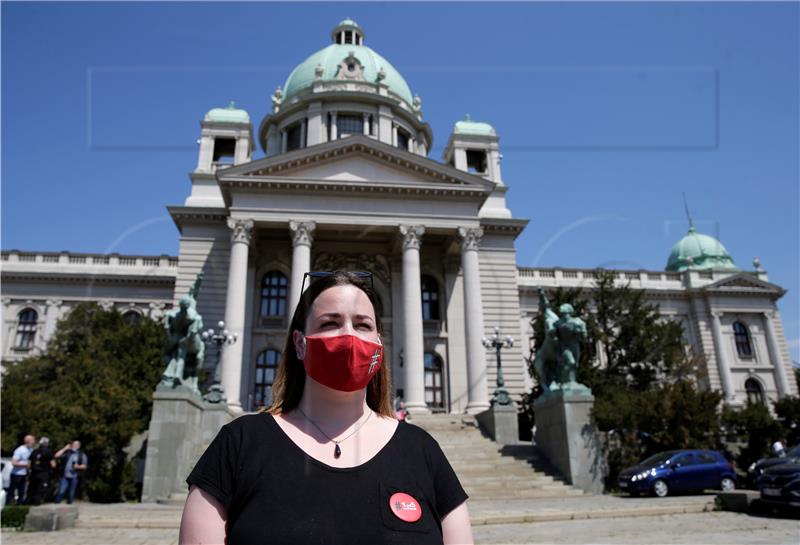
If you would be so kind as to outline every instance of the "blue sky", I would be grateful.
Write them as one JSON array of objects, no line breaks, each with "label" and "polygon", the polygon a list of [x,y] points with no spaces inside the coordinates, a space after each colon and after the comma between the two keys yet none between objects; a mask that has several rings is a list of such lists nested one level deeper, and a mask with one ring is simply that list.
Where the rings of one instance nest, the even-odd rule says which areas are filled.
[{"label": "blue sky", "polygon": [[424,115],[435,133],[431,157],[439,160],[453,123],[467,114],[494,125],[501,136],[502,168],[513,215],[532,219],[517,243],[518,263],[530,266],[664,268],[669,249],[687,230],[681,194],[685,191],[698,230],[719,237],[739,266],[748,270],[757,255],[773,281],[789,290],[780,305],[793,359],[800,360],[799,247],[798,3],[522,3],[354,4],[208,3],[3,3],[2,19],[2,249],[177,254],[178,234],[164,206],[182,204],[190,188],[187,174],[195,167],[200,118],[207,110],[234,100],[258,123],[268,111],[270,95],[298,62],[329,43],[331,27],[350,16],[365,28],[367,44],[389,60],[422,98]]}]

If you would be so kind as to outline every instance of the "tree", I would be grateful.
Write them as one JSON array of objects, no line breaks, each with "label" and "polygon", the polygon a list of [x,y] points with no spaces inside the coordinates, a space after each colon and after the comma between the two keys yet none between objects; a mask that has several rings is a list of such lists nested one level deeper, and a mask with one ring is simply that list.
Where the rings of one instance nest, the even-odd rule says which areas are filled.
[{"label": "tree", "polygon": [[8,452],[15,447],[24,434],[50,435],[56,448],[75,438],[80,439],[90,461],[86,479],[87,492],[92,501],[120,501],[126,458],[124,451],[133,435],[147,429],[152,405],[152,393],[163,369],[164,332],[160,324],[146,317],[131,323],[115,310],[105,310],[95,303],[83,303],[76,306],[64,319],[60,320],[44,354],[29,358],[9,367],[4,377],[1,402],[3,418],[2,451]]},{"label": "tree", "polygon": [[[616,476],[620,470],[637,462],[645,456],[664,450],[684,448],[716,448],[719,443],[721,393],[698,389],[703,360],[685,348],[681,323],[661,317],[658,307],[646,302],[642,291],[616,284],[614,271],[597,270],[595,274],[595,290],[558,289],[549,297],[554,308],[569,302],[587,325],[588,340],[582,352],[578,370],[578,380],[591,388],[595,397],[593,417],[598,428],[608,435],[606,454],[609,465],[608,486],[616,487]],[[534,345],[530,360],[544,341],[544,320],[538,315],[533,321]]]}]

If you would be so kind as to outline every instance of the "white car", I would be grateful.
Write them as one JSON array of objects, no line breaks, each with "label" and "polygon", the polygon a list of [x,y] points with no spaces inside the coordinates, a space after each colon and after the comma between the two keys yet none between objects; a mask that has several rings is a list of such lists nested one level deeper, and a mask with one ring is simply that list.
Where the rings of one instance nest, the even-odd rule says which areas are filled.
[{"label": "white car", "polygon": [[4,490],[10,488],[10,477],[12,469],[11,458],[0,458],[0,464],[1,468],[0,472],[2,475],[2,487]]}]

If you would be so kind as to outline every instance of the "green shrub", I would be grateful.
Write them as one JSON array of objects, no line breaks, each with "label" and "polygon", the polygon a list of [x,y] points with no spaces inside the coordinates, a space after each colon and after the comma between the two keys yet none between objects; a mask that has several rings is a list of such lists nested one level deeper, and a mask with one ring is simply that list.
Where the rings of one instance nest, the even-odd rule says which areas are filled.
[{"label": "green shrub", "polygon": [[24,527],[26,517],[30,507],[26,505],[6,505],[0,514],[0,518],[1,526],[5,528],[15,528],[20,529]]}]

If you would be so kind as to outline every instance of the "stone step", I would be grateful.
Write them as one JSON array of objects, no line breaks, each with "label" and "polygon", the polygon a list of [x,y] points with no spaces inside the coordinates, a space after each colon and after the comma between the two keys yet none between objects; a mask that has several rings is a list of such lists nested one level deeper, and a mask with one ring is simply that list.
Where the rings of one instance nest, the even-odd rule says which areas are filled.
[{"label": "stone step", "polygon": [[470,488],[464,487],[470,498],[479,498],[482,500],[525,499],[550,498],[559,498],[585,495],[583,491],[569,487],[562,487],[559,489],[545,489],[541,488],[521,489],[499,489],[479,487]]}]

